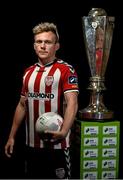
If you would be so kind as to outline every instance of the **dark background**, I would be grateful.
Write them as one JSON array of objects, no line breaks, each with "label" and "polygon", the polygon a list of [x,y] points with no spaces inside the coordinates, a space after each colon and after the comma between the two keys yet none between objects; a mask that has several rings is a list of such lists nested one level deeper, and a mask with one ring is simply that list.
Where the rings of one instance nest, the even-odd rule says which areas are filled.
[{"label": "dark background", "polygon": [[23,178],[24,163],[23,159],[24,133],[24,124],[21,125],[16,138],[15,153],[11,159],[7,159],[4,154],[4,147],[10,131],[13,116],[20,94],[22,82],[22,75],[25,68],[37,61],[36,57],[33,50],[33,43],[32,28],[38,23],[45,21],[54,22],[57,26],[59,31],[61,48],[56,55],[74,66],[78,74],[79,78],[80,93],[79,96],[79,109],[85,108],[89,102],[89,92],[87,89],[89,82],[90,72],[86,56],[82,30],[82,16],[87,16],[91,8],[94,7],[104,8],[109,16],[115,16],[115,25],[111,50],[108,64],[105,76],[105,84],[107,88],[104,94],[104,103],[108,109],[114,110],[114,119],[120,121],[121,123],[120,147],[119,178],[123,178],[122,165],[123,157],[122,153],[123,131],[123,122],[122,101],[123,97],[122,92],[122,72],[123,74],[122,65],[122,51],[123,29],[123,12],[122,7],[119,1],[112,1],[100,0],[86,1],[88,0],[80,2],[68,2],[68,4],[62,1],[55,2],[49,1],[44,2],[38,1],[25,3],[21,1],[19,2],[7,2],[1,5],[0,23],[1,25],[0,31],[1,47],[1,58],[0,85],[1,83],[0,92],[1,97],[0,110],[0,178]]}]

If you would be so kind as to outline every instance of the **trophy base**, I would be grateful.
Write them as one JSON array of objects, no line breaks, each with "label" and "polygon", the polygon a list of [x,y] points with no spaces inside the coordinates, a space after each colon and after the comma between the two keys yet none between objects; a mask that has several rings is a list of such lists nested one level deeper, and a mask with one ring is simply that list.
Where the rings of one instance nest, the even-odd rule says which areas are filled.
[{"label": "trophy base", "polygon": [[112,121],[113,116],[113,112],[108,110],[101,112],[94,112],[87,109],[82,109],[84,110],[80,110],[79,113],[79,118],[82,119],[87,120],[85,119],[90,120],[100,120],[98,121],[108,120],[109,122],[110,118]]}]

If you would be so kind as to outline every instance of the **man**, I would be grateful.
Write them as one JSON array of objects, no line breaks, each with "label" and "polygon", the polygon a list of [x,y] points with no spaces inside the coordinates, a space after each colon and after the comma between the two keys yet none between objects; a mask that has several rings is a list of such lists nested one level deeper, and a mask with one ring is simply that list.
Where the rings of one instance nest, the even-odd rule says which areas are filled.
[{"label": "man", "polygon": [[[70,129],[74,121],[77,112],[78,106],[77,95],[78,97],[78,90],[77,75],[75,71],[72,66],[60,59],[56,58],[56,53],[59,48],[59,37],[56,25],[52,23],[45,22],[37,25],[33,28],[34,40],[34,49],[38,57],[38,63],[35,64],[26,69],[23,78],[23,85],[20,100],[16,108],[15,114],[13,119],[13,123],[8,140],[5,146],[5,153],[9,158],[12,155],[15,141],[15,137],[18,129],[22,121],[26,116],[26,143],[27,147],[26,164],[25,170],[27,171],[27,178],[53,178],[51,179],[59,178],[70,178],[70,159],[69,155],[70,139]],[[64,121],[62,127],[60,131],[47,131],[44,133],[52,135],[53,141],[46,141],[41,139],[38,135],[35,130],[35,123],[39,116],[46,112],[56,112],[63,116]],[[66,106],[64,109],[64,101]]]}]

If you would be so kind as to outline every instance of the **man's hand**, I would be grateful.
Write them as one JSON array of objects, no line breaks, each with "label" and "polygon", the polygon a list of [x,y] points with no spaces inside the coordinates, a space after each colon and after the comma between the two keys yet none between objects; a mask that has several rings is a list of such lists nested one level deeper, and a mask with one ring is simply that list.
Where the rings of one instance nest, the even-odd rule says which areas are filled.
[{"label": "man's hand", "polygon": [[44,134],[45,132],[45,134],[50,136],[50,141],[53,142],[55,141],[64,139],[66,137],[66,133],[65,132],[61,130],[62,131],[57,131],[45,130]]},{"label": "man's hand", "polygon": [[5,146],[5,152],[6,156],[10,158],[13,152],[14,143],[14,139],[13,138],[9,138]]}]

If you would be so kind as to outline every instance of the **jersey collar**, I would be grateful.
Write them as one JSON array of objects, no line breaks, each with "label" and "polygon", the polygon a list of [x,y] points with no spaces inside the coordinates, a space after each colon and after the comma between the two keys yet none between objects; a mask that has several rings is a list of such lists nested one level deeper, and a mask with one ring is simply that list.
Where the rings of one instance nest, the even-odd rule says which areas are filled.
[{"label": "jersey collar", "polygon": [[41,65],[39,62],[35,64],[38,66],[41,67],[46,67],[50,66],[56,62],[57,60],[57,58],[52,61],[44,65]]}]

